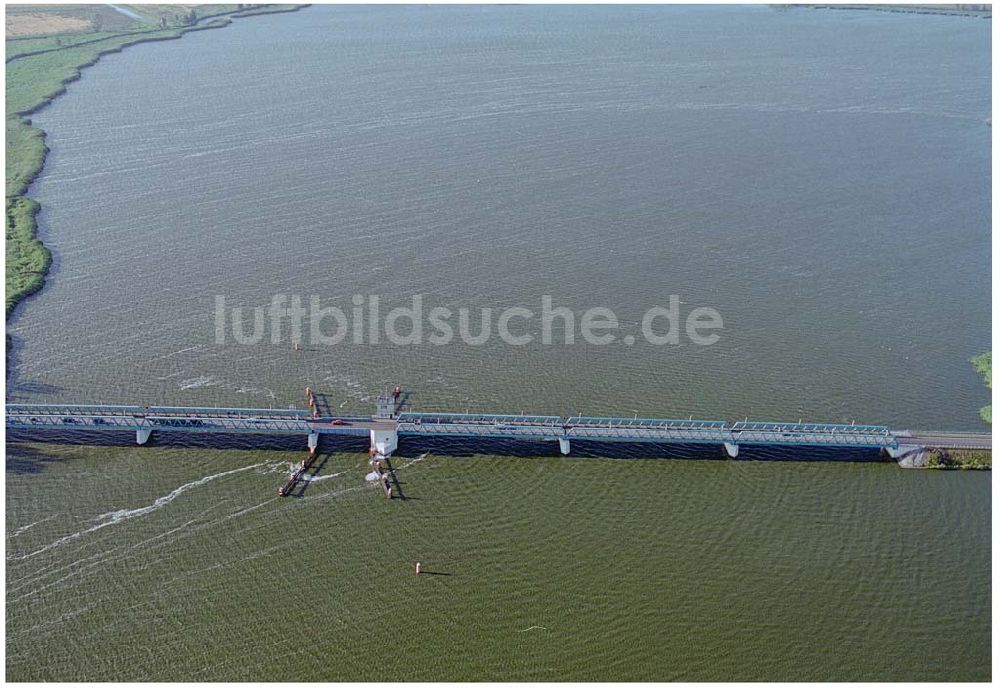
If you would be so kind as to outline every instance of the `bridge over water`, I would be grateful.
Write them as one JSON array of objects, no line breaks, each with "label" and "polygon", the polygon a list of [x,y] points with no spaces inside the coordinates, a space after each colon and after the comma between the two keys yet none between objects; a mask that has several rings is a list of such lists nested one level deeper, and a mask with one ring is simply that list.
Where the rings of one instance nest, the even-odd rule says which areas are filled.
[{"label": "bridge over water", "polygon": [[179,432],[305,435],[310,449],[315,451],[321,435],[369,436],[371,447],[385,457],[396,451],[400,438],[413,437],[495,438],[558,442],[561,454],[570,454],[572,440],[615,442],[651,442],[669,444],[711,444],[723,446],[731,458],[737,456],[741,446],[758,445],[839,448],[870,448],[883,450],[895,458],[922,448],[961,449],[991,449],[991,434],[897,430],[885,426],[848,424],[713,421],[686,419],[450,413],[419,413],[400,411],[396,395],[380,395],[376,414],[369,416],[322,417],[305,410],[199,407],[154,407],[110,405],[6,404],[6,428],[13,429],[107,431],[134,431],[137,443],[145,444],[153,433]]}]

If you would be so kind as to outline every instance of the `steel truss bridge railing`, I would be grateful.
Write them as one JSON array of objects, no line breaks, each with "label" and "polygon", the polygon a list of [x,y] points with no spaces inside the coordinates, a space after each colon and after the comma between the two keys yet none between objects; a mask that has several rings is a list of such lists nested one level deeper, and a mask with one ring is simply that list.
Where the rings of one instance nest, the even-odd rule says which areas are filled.
[{"label": "steel truss bridge railing", "polygon": [[312,417],[308,411],[295,410],[185,407],[151,407],[116,405],[68,405],[14,404],[6,406],[6,427],[17,429],[50,428],[85,430],[112,430],[116,429],[207,432],[272,433],[306,434],[316,432],[337,432],[347,434],[368,434],[367,426],[355,427],[355,423],[368,423],[371,419],[353,417],[341,419],[343,426],[331,426],[328,419]]},{"label": "steel truss bridge railing", "polygon": [[836,446],[883,448],[895,448],[898,443],[895,435],[886,426],[802,423],[730,422],[697,420],[596,417],[572,417],[453,414],[402,414],[398,420],[398,432],[402,435],[469,436],[511,438],[651,442]]},{"label": "steel truss bridge railing", "polygon": [[392,430],[400,436],[459,436],[535,440],[580,440],[675,443],[715,443],[731,445],[788,445],[883,448],[894,449],[907,440],[907,432],[894,432],[884,426],[803,423],[731,422],[686,419],[668,419],[490,414],[402,413],[392,419],[375,419],[368,417],[315,418],[309,412],[298,410],[191,407],[152,407],[121,405],[77,405],[9,404],[6,408],[6,427],[16,429],[54,428],[88,430],[132,429],[139,432],[164,431],[364,435],[375,429]]}]

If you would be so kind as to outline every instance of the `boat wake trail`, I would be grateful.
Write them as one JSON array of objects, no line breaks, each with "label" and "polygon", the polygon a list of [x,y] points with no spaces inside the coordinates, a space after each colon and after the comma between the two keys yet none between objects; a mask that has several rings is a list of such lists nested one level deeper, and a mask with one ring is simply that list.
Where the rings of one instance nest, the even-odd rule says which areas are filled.
[{"label": "boat wake trail", "polygon": [[178,385],[180,390],[187,390],[205,387],[210,387],[222,385],[223,384],[212,376],[209,376],[200,376],[179,381]]},{"label": "boat wake trail", "polygon": [[50,515],[50,516],[23,526],[17,528],[9,537],[14,537],[19,535],[37,525],[54,519],[57,515]]},{"label": "boat wake trail", "polygon": [[427,457],[427,453],[423,453],[417,457],[395,468],[395,471],[400,471],[409,467],[423,460]]},{"label": "boat wake trail", "polygon": [[25,560],[91,533],[136,517],[145,515],[157,510],[169,504],[179,496],[191,489],[205,484],[218,478],[243,472],[262,466],[264,462],[206,476],[178,487],[169,493],[158,498],[151,504],[138,508],[117,510],[99,515],[91,521],[99,522],[90,527],[65,536],[28,554],[15,558],[21,560]]},{"label": "boat wake trail", "polygon": [[344,475],[348,471],[343,471],[336,473],[327,475],[319,476],[303,476],[302,479],[307,482],[312,483],[318,482],[333,478]]}]

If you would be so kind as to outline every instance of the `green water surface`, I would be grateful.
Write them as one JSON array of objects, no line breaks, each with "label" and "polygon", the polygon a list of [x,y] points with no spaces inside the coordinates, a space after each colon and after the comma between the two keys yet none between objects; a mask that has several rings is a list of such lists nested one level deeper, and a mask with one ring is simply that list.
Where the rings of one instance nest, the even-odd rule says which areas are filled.
[{"label": "green water surface", "polygon": [[7,623],[8,679],[365,680],[501,679],[506,680],[982,680],[990,678],[990,476],[978,473],[907,472],[886,464],[434,456],[397,457],[394,463],[406,499],[389,501],[364,480],[366,456],[341,453],[321,456],[320,477],[298,497],[278,499],[274,491],[299,453],[230,449],[114,448],[21,444],[8,448]]}]

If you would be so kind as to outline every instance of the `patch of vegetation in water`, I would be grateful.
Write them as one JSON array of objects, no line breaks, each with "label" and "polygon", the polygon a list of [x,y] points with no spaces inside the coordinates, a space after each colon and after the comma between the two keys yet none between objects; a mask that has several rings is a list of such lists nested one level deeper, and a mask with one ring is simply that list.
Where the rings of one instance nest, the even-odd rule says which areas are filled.
[{"label": "patch of vegetation in water", "polygon": [[991,470],[991,450],[953,450],[931,449],[929,453],[927,468],[936,469],[956,469]]},{"label": "patch of vegetation in water", "polygon": [[[988,388],[992,389],[992,370],[991,351],[972,358],[971,362],[978,373],[983,376],[985,382]],[[980,410],[980,415],[985,422],[991,424],[992,422],[992,412],[991,405],[987,405]]]}]

